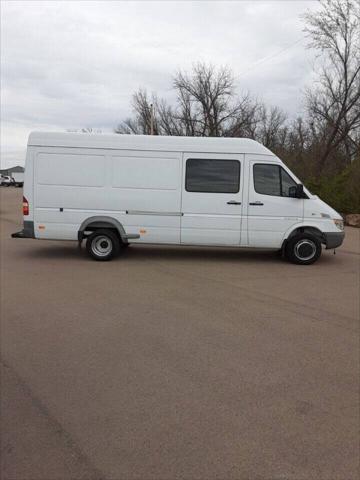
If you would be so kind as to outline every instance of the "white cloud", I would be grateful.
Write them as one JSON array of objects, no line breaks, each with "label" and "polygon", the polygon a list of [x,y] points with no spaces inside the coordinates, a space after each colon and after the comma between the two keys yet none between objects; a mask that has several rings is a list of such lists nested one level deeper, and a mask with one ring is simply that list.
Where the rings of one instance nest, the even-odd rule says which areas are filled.
[{"label": "white cloud", "polygon": [[236,76],[239,90],[248,90],[269,103],[278,105],[295,115],[300,106],[301,90],[311,76],[310,53],[306,48],[299,16],[307,8],[317,8],[317,2],[307,1],[263,1],[245,2],[104,2],[67,1],[63,2],[2,2],[1,36],[2,124],[2,164],[13,163],[18,151],[19,158],[14,163],[22,163],[28,133],[35,129],[63,129],[90,126],[109,131],[122,119],[131,113],[130,96],[140,86],[172,99],[171,77],[178,68],[189,69],[197,61],[211,62],[215,65],[228,65]]}]

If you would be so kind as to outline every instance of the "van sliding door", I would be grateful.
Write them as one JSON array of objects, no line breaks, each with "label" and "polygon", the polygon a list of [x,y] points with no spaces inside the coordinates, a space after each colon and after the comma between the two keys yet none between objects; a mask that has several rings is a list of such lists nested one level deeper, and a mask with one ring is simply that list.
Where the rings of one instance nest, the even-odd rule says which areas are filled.
[{"label": "van sliding door", "polygon": [[219,154],[185,153],[183,157],[183,178],[181,232],[181,244],[216,245],[240,245],[241,237],[242,210],[243,174],[242,169],[243,155],[225,154]]}]

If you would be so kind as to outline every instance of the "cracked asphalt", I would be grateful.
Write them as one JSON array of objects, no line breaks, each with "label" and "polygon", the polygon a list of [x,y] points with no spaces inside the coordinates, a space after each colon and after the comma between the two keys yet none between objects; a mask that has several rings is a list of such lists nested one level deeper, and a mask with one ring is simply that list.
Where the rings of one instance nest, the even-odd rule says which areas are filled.
[{"label": "cracked asphalt", "polygon": [[174,479],[221,480],[356,480],[359,472],[359,329],[360,230],[348,228],[344,245],[334,254],[325,250],[319,262],[306,268],[284,262],[272,253],[231,249],[145,246],[131,246],[125,255],[110,263],[92,262],[74,243],[11,239],[9,234],[21,228],[21,189],[1,188],[1,479],[6,480],[170,480]]}]

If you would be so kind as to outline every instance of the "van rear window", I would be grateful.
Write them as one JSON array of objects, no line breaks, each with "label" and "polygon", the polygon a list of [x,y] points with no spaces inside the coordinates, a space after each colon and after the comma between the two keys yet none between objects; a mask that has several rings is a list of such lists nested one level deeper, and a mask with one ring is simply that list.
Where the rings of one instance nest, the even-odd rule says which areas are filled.
[{"label": "van rear window", "polygon": [[186,163],[186,174],[185,187],[187,192],[228,193],[235,193],[239,192],[240,173],[240,162],[236,160],[201,159],[188,159]]}]

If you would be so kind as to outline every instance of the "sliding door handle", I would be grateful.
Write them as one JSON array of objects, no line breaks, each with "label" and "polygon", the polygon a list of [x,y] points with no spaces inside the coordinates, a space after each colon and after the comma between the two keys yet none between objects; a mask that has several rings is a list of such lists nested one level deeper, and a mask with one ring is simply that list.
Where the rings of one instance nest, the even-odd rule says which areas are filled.
[{"label": "sliding door handle", "polygon": [[249,205],[254,206],[263,206],[264,204],[262,202],[258,201],[254,202],[249,203]]},{"label": "sliding door handle", "polygon": [[230,200],[232,201],[228,201],[227,204],[230,205],[241,205],[241,202],[236,201],[234,200]]}]

